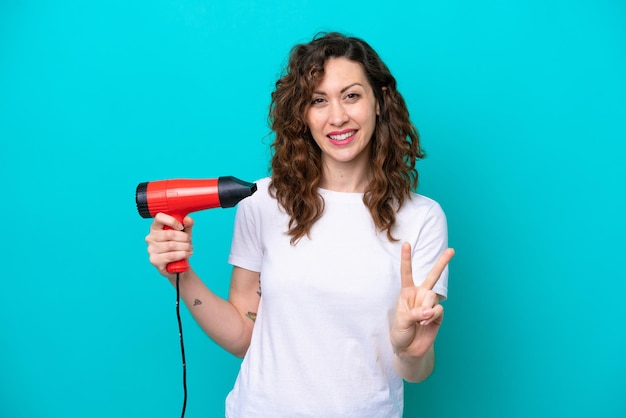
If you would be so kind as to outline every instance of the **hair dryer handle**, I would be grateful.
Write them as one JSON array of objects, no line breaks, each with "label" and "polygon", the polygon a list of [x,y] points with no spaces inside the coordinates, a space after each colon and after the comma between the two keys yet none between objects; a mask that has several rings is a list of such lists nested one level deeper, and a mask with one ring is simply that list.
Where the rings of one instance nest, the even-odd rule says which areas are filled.
[{"label": "hair dryer handle", "polygon": [[[169,273],[179,273],[186,272],[189,268],[189,263],[187,259],[184,259],[176,261],[167,264],[166,269]],[[170,214],[175,218],[182,224],[185,214]],[[163,230],[168,230],[173,229],[167,225],[163,227]]]}]

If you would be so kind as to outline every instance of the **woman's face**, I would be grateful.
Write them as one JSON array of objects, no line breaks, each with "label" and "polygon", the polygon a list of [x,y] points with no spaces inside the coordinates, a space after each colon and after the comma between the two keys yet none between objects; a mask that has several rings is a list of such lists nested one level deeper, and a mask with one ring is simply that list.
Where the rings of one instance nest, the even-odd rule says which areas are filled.
[{"label": "woman's face", "polygon": [[353,166],[366,167],[369,163],[369,144],[375,129],[376,119],[379,109],[373,90],[360,63],[341,57],[329,59],[325,64],[323,78],[315,89],[305,115],[308,126],[315,141],[322,151],[322,163],[325,168],[337,166],[345,168]]}]

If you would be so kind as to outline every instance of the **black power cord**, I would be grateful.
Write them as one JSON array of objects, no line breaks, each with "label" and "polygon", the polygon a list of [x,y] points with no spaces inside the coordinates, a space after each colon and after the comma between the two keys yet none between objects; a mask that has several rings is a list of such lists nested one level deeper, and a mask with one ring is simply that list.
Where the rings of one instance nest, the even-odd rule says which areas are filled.
[{"label": "black power cord", "polygon": [[183,376],[183,386],[184,396],[182,410],[181,414],[181,418],[184,418],[186,408],[187,398],[186,371],[186,363],[184,346],[182,324],[180,312],[180,274],[176,272],[176,311],[179,330],[179,334],[181,349],[182,360]]}]

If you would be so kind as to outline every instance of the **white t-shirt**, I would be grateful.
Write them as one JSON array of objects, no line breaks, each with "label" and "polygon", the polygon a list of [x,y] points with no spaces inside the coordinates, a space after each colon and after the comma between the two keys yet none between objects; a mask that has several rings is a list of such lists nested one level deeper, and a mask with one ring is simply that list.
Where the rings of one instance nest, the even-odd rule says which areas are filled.
[{"label": "white t-shirt", "polygon": [[[385,233],[377,233],[369,211],[362,201],[363,193],[342,193],[319,189],[325,203],[323,216],[313,226],[309,237],[304,237],[293,247],[286,232],[289,218],[268,192],[269,177],[257,182],[258,192],[239,203],[229,263],[260,273],[262,294],[250,345],[235,384],[226,401],[226,416],[230,418],[278,418],[317,417],[330,418],[401,417],[403,408],[403,382],[392,366],[393,355],[389,333],[401,285],[400,272],[401,244],[406,241],[411,243],[413,251],[413,273],[417,284],[421,283],[447,245],[447,227],[445,215],[437,202],[414,193],[398,213],[393,235],[399,241],[390,243]],[[434,289],[438,294],[447,297],[447,268]]]}]

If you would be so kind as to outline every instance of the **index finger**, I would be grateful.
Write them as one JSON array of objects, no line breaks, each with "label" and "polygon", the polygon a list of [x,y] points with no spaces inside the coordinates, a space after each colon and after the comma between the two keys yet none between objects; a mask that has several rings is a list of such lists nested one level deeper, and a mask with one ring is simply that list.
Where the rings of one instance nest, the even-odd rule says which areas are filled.
[{"label": "index finger", "polygon": [[415,286],[413,279],[412,269],[411,254],[411,246],[408,242],[404,242],[402,246],[401,253],[401,287],[411,287]]},{"label": "index finger", "polygon": [[173,229],[178,230],[183,230],[184,226],[173,216],[160,212],[154,217],[154,221],[151,228],[157,229],[161,229],[166,226]]},{"label": "index finger", "polygon": [[420,287],[425,289],[432,290],[435,285],[439,279],[442,273],[456,252],[451,248],[447,248],[442,254],[437,261]]}]

